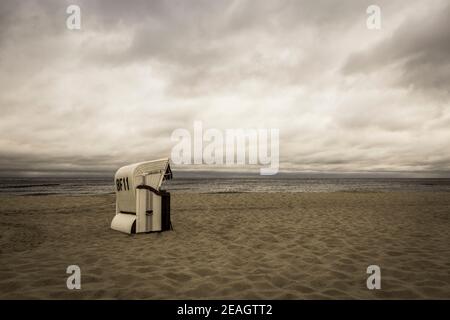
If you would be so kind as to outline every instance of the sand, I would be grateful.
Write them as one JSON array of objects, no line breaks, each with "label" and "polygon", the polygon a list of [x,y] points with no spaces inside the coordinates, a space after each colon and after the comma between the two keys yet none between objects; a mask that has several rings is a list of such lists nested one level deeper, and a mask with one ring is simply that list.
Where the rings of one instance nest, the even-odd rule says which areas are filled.
[{"label": "sand", "polygon": [[[450,195],[446,193],[349,193],[300,193],[172,194],[172,218],[174,231],[154,234],[127,235],[109,229],[114,210],[114,195],[82,196],[0,196],[0,232],[1,238],[0,299],[28,298],[35,299],[344,299],[450,299]],[[366,267],[374,264],[381,267],[381,290],[368,290],[366,286]],[[73,264],[81,268],[81,290],[68,290],[66,286],[66,267]]]}]

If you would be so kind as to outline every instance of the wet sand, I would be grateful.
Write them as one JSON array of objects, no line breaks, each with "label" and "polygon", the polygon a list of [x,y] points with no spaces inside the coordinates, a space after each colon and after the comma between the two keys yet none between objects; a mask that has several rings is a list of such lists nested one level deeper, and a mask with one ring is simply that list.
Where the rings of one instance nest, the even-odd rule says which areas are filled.
[{"label": "wet sand", "polygon": [[[172,194],[172,219],[174,231],[130,236],[111,230],[109,226],[115,210],[114,195],[80,196],[0,196],[0,299],[28,298],[35,299],[267,299],[401,299],[450,299],[450,194],[426,192],[358,193],[343,192],[339,193],[294,193]],[[381,290],[368,290],[366,286],[366,267],[376,264],[381,267]],[[68,290],[66,286],[66,267],[73,264],[81,268],[81,290]]]}]

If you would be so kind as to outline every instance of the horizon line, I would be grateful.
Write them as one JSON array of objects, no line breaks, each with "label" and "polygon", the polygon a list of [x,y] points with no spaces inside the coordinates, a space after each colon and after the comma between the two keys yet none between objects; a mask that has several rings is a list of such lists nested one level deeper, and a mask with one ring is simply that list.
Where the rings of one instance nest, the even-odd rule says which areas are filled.
[{"label": "horizon line", "polygon": [[[322,170],[323,171],[300,170],[296,171],[292,170],[280,170],[276,175],[260,176],[259,171],[253,170],[214,169],[192,169],[182,168],[180,169],[172,169],[174,174],[180,174],[181,178],[186,177],[191,178],[205,176],[214,176],[221,177],[237,175],[254,177],[259,176],[263,178],[275,178],[281,176],[295,176],[307,178],[308,176],[326,178],[326,177],[371,178],[431,178],[450,179],[450,171],[396,171],[392,170],[376,171],[344,171]],[[115,170],[89,171],[84,170],[68,171],[8,171],[10,172],[0,170],[0,178],[65,178],[63,177],[72,178],[76,177],[85,178],[105,178],[114,176]]]}]

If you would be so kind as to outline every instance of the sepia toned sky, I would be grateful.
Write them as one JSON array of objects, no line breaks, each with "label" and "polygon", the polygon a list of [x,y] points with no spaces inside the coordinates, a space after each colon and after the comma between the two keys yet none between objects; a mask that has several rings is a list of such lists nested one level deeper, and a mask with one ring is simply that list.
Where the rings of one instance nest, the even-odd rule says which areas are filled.
[{"label": "sepia toned sky", "polygon": [[[113,171],[123,164],[168,156],[175,143],[169,138],[176,128],[193,129],[194,120],[202,121],[204,128],[229,129],[280,128],[280,171],[361,172],[421,172],[450,177],[450,4],[447,0],[379,1],[319,1],[284,0],[262,1],[212,1],[208,0],[176,1],[8,1],[0,1],[0,175],[66,174],[71,172],[98,173]],[[381,30],[371,30],[366,27],[366,7],[376,3],[381,9]],[[71,3],[81,7],[81,30],[66,29],[67,8]]]}]

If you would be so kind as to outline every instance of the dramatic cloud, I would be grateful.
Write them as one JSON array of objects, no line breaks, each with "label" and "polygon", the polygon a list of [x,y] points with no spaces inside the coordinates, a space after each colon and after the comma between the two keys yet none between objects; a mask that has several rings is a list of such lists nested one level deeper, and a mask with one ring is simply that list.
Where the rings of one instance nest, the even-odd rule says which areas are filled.
[{"label": "dramatic cloud", "polygon": [[[202,120],[205,128],[280,128],[280,170],[321,171],[407,171],[437,173],[446,177],[450,172],[450,6],[446,0],[380,1],[382,23],[380,31],[366,28],[366,9],[374,1],[301,1],[297,0],[243,1],[35,1],[25,0],[0,2],[0,111],[0,174],[23,174],[81,172],[99,173],[110,172],[125,163],[171,155],[171,133],[178,128],[192,129],[194,120]],[[67,30],[66,25],[66,7],[74,3],[81,7],[81,30]]]},{"label": "dramatic cloud", "polygon": [[405,20],[399,28],[394,31],[393,35],[375,46],[364,51],[350,55],[344,69],[345,73],[372,72],[385,68],[391,68],[396,69],[398,83],[407,87],[413,85],[419,88],[445,90],[448,94],[450,85],[450,6],[447,4],[428,13],[411,19]]}]

